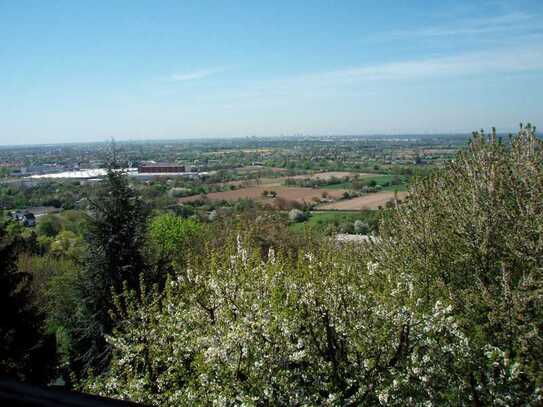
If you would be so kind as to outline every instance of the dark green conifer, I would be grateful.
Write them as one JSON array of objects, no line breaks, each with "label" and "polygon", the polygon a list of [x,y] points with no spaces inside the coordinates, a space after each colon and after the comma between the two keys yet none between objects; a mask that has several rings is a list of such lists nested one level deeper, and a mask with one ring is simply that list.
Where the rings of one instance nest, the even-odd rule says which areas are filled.
[{"label": "dark green conifer", "polygon": [[104,336],[112,332],[113,324],[110,314],[113,303],[113,293],[121,292],[125,281],[128,288],[137,289],[139,285],[139,276],[147,270],[142,252],[145,236],[146,224],[148,213],[142,201],[129,186],[126,175],[121,171],[110,169],[98,195],[91,199],[91,213],[89,217],[89,232],[87,237],[89,250],[84,263],[78,289],[81,297],[81,302],[73,329],[74,349],[77,359],[74,367],[76,371],[83,372],[91,368],[97,374],[107,366],[110,351]]}]

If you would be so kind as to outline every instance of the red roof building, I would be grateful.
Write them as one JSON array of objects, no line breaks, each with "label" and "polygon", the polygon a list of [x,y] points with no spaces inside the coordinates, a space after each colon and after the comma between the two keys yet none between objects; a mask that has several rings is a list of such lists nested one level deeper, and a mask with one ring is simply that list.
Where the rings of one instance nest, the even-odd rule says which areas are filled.
[{"label": "red roof building", "polygon": [[138,167],[138,173],[142,174],[149,173],[180,173],[185,172],[185,165],[175,164],[157,163],[155,164],[148,164],[142,165]]}]

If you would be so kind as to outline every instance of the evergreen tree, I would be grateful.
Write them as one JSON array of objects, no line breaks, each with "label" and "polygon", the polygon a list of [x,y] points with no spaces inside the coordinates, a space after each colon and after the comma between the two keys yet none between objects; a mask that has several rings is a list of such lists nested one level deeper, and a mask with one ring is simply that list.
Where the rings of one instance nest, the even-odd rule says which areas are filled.
[{"label": "evergreen tree", "polygon": [[123,172],[110,169],[97,196],[91,200],[91,213],[89,217],[88,252],[79,282],[81,302],[73,329],[75,360],[74,371],[80,372],[92,369],[96,372],[102,371],[107,365],[109,357],[109,348],[103,336],[112,333],[113,324],[109,313],[113,303],[113,293],[122,291],[123,283],[134,290],[139,286],[139,275],[146,272],[146,265],[142,254],[148,213],[142,201],[129,186],[126,176]]},{"label": "evergreen tree", "polygon": [[23,243],[18,236],[9,237],[3,225],[0,226],[0,363],[0,376],[7,376],[17,380],[35,383],[46,383],[50,378],[55,360],[54,340],[43,332],[44,322],[44,316],[31,303],[30,283],[31,275],[17,270],[17,255]]}]

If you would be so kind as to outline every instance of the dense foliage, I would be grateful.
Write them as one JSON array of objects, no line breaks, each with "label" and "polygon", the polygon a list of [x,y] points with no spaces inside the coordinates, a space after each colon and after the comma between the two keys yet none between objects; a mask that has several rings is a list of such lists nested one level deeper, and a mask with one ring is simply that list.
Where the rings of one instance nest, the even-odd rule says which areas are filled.
[{"label": "dense foliage", "polygon": [[9,236],[4,225],[0,225],[0,367],[0,376],[6,376],[13,377],[19,380],[37,383],[46,383],[51,377],[55,363],[53,338],[44,333],[44,314],[31,302],[31,275],[17,269],[17,256],[23,242],[17,237]]},{"label": "dense foliage", "polygon": [[206,236],[206,230],[202,224],[192,219],[185,219],[171,213],[167,213],[155,217],[150,221],[147,244],[149,256],[154,267],[154,282],[160,282],[164,281],[167,275],[175,270],[176,266],[180,264],[184,264],[189,257],[201,248]]},{"label": "dense foliage", "polygon": [[146,295],[126,291],[117,301],[117,326],[108,340],[115,353],[108,373],[89,379],[86,389],[97,393],[159,405],[218,404],[251,404],[514,405],[542,403],[542,300],[543,149],[529,126],[506,144],[493,135],[475,134],[468,149],[443,171],[414,183],[409,200],[389,210],[380,227],[380,239],[364,246],[340,248],[326,241],[303,248],[296,257],[272,249],[265,254],[243,233],[233,234],[220,248],[213,248],[177,267],[163,291],[147,289]]},{"label": "dense foliage", "polygon": [[[166,200],[151,217],[137,188],[120,172],[111,171],[107,179],[86,198],[90,212],[67,211],[42,217],[34,232],[12,222],[0,229],[0,289],[4,290],[0,348],[0,373],[39,383],[51,378],[52,357],[45,357],[47,332],[56,334],[59,374],[74,388],[101,395],[165,406],[192,405],[540,405],[543,401],[543,145],[530,125],[505,142],[492,134],[475,133],[466,149],[444,168],[412,182],[408,200],[393,202],[379,213],[315,214],[302,223],[307,214],[299,210],[266,212],[243,200],[230,209],[217,204],[198,214],[180,206],[169,212]],[[365,244],[338,244],[333,238],[333,231],[377,234]],[[169,191],[171,186],[149,183],[157,200]]]},{"label": "dense foliage", "polygon": [[[454,394],[458,401],[469,399],[480,404],[499,404],[508,405],[541,401],[543,378],[543,307],[543,242],[541,233],[543,224],[543,144],[534,136],[535,130],[529,127],[523,130],[507,144],[496,138],[495,134],[486,137],[483,133],[475,134],[467,151],[460,153],[447,169],[414,185],[410,199],[396,210],[382,228],[383,243],[376,247],[374,260],[382,270],[398,270],[393,275],[399,290],[408,289],[409,295],[421,309],[427,309],[439,301],[452,308],[455,323],[465,339],[457,343],[463,346],[463,354],[457,355],[449,362],[441,361],[441,367],[446,374],[448,386],[438,394]],[[436,392],[435,382],[431,381],[430,391]],[[462,390],[455,394],[454,387]]]}]

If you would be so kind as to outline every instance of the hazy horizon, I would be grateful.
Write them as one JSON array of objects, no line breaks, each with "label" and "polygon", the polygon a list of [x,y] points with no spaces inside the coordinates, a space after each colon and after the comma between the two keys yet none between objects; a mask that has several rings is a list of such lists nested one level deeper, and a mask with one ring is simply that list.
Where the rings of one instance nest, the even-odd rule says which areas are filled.
[{"label": "hazy horizon", "polygon": [[246,137],[277,137],[283,134],[334,135],[470,134],[473,130],[495,126],[503,134],[517,130],[520,121],[543,125],[543,107],[535,102],[543,90],[543,3],[536,1],[417,1],[402,5],[394,1],[372,2],[255,3],[211,2],[118,2],[93,4],[30,2],[1,2],[0,7],[0,112],[0,145],[9,145],[102,142],[110,139],[140,141]]},{"label": "hazy horizon", "polygon": [[[193,137],[189,136],[176,138],[142,138],[138,139],[132,138],[128,138],[122,139],[112,138],[101,140],[61,141],[57,142],[0,144],[0,148],[23,147],[68,145],[89,144],[110,144],[112,141],[118,144],[144,143],[157,143],[199,141],[204,141],[209,142],[248,139],[272,140],[283,139],[292,139],[290,140],[309,138],[314,139],[325,138],[336,139],[347,138],[353,138],[373,140],[403,138],[407,139],[412,137],[429,138],[464,137],[468,140],[473,132],[465,132],[459,133],[445,132],[439,133],[404,133],[360,134],[290,134],[263,136],[265,135],[257,136],[253,135],[243,136],[221,136]],[[504,136],[516,133],[514,132],[497,132],[498,136]],[[478,129],[484,131],[489,134],[493,130],[491,129]],[[536,134],[540,135],[539,130]]]}]

